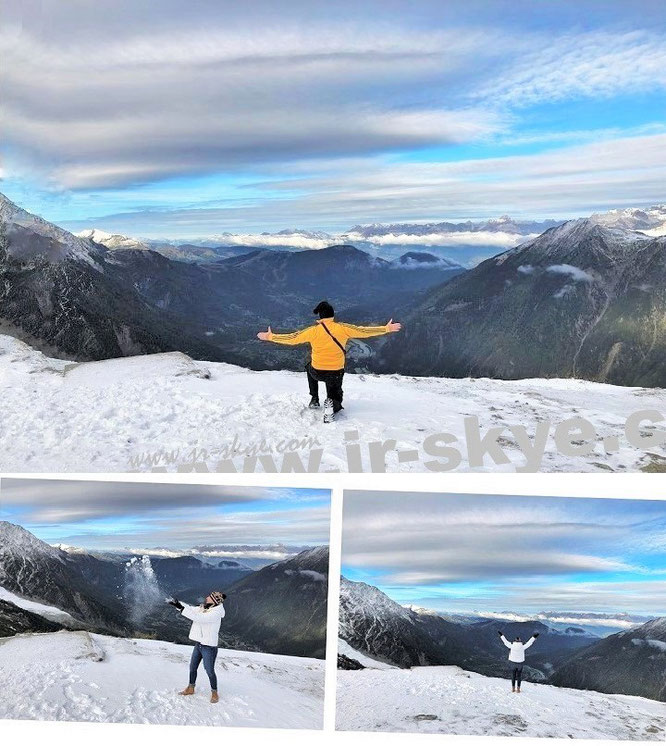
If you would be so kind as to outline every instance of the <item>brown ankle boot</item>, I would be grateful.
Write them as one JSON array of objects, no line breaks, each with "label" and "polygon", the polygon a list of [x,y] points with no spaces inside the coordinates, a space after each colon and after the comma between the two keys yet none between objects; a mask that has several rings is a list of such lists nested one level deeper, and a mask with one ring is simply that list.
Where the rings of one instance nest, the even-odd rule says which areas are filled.
[{"label": "brown ankle boot", "polygon": [[190,685],[188,685],[185,689],[179,692],[179,694],[185,696],[194,695],[195,691],[195,690],[194,686]]},{"label": "brown ankle boot", "polygon": [[219,701],[219,697],[217,691],[213,690],[211,693],[211,697],[210,702],[213,703],[218,703]]}]

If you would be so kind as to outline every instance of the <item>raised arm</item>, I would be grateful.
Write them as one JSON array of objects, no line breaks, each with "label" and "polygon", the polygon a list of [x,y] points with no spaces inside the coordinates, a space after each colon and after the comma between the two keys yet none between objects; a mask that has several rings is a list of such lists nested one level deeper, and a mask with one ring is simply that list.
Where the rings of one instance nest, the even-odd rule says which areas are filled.
[{"label": "raised arm", "polygon": [[185,604],[181,614],[192,621],[213,621],[218,619],[222,619],[225,615],[225,610],[223,604],[219,604],[211,609],[205,611],[201,608],[188,605]]},{"label": "raised arm", "polygon": [[533,645],[536,640],[537,636],[538,638],[538,633],[536,633],[523,645],[524,649],[526,649]]},{"label": "raised arm", "polygon": [[500,634],[500,638],[503,643],[506,647],[510,649],[512,648],[512,644],[507,640],[503,634]]},{"label": "raised arm", "polygon": [[300,331],[289,333],[279,334],[273,333],[269,325],[267,332],[258,332],[257,337],[264,341],[269,341],[285,345],[297,345],[307,343],[311,341],[315,327],[309,327]]},{"label": "raised arm", "polygon": [[400,331],[401,327],[400,323],[395,322],[395,324],[392,319],[386,325],[380,326],[359,326],[345,323],[341,324],[344,327],[348,334],[349,338],[365,338],[383,335],[388,333],[392,333]]}]

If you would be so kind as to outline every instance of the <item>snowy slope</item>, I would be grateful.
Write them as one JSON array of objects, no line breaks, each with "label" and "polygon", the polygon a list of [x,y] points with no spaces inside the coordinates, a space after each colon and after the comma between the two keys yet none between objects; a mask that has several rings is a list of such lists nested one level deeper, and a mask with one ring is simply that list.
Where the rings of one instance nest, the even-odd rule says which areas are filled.
[{"label": "snowy slope", "polygon": [[347,642],[343,638],[338,638],[338,655],[343,655],[358,662],[366,669],[389,670],[395,669],[398,667],[393,665],[376,660],[361,652],[355,649]]},{"label": "snowy slope", "polygon": [[[477,415],[483,433],[494,426],[524,425],[532,437],[537,420],[548,419],[552,424],[541,469],[551,471],[635,470],[651,462],[666,463],[665,449],[654,448],[647,454],[629,446],[623,438],[624,419],[634,411],[651,409],[666,413],[666,390],[614,386],[570,379],[506,381],[483,379],[412,378],[403,376],[349,375],[345,377],[345,414],[338,422],[323,426],[320,412],[304,409],[308,398],[305,374],[282,371],[252,371],[222,363],[197,363],[179,352],[77,364],[51,359],[11,337],[0,334],[0,394],[2,398],[4,436],[0,467],[4,471],[105,471],[150,470],[150,463],[129,460],[158,451],[170,454],[179,464],[191,461],[193,449],[207,449],[203,459],[212,472],[235,439],[241,450],[264,442],[274,449],[284,440],[315,438],[323,452],[320,469],[348,471],[343,434],[354,429],[359,432],[365,471],[370,471],[367,443],[395,438],[397,450],[418,449],[419,461],[399,463],[395,453],[387,454],[387,471],[425,471],[423,462],[433,460],[422,449],[424,439],[433,433],[453,433],[463,457],[458,470],[469,470],[464,438],[464,416]],[[618,453],[607,456],[600,445],[591,457],[565,457],[556,452],[552,435],[557,422],[580,415],[593,423],[600,436],[619,435],[622,447]],[[498,466],[487,457],[483,469],[512,471],[526,462],[507,428],[500,441],[511,463]],[[234,467],[242,471],[244,452],[234,458]],[[154,465],[175,471],[175,465],[162,460]],[[282,467],[282,454],[272,453],[278,470]]]},{"label": "snowy slope", "polygon": [[54,606],[33,601],[20,597],[4,588],[0,586],[0,600],[7,601],[22,609],[26,610],[43,617],[49,620],[57,622],[65,626],[69,624],[77,624],[77,621],[67,612]]},{"label": "snowy slope", "polygon": [[20,635],[0,640],[0,718],[172,724],[296,728],[322,728],[324,672],[323,662],[311,659],[220,650],[216,666],[219,683],[220,703],[210,705],[207,677],[201,667],[196,696],[184,698],[176,693],[187,684],[188,663],[191,647],[158,641],[123,639],[78,632]]},{"label": "snowy slope", "polygon": [[339,671],[337,693],[337,727],[342,730],[364,730],[506,736],[593,738],[664,741],[666,733],[666,705],[643,698],[567,689],[537,684],[524,684],[522,694],[511,694],[509,680],[486,677],[449,666],[383,670]]}]

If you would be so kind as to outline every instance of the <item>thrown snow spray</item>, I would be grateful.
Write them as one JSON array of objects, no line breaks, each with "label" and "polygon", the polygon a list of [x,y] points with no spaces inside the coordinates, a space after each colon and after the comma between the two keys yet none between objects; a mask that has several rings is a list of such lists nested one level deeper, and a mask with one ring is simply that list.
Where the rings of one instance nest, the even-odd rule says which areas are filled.
[{"label": "thrown snow spray", "polygon": [[148,556],[134,557],[125,564],[125,596],[130,609],[130,617],[132,622],[137,625],[141,624],[147,615],[151,613],[157,605],[161,603],[162,597],[155,574]]}]

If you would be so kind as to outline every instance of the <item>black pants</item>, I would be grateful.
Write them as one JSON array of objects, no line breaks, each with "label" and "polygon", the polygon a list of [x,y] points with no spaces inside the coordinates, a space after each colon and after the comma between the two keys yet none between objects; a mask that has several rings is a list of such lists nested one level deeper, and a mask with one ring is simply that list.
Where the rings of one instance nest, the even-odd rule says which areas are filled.
[{"label": "black pants", "polygon": [[342,407],[343,392],[342,387],[342,382],[344,373],[344,369],[336,370],[319,370],[312,367],[311,363],[307,363],[306,370],[310,394],[312,397],[319,398],[319,382],[325,382],[327,397],[333,401],[333,408],[335,412],[339,411]]},{"label": "black pants", "polygon": [[517,663],[513,666],[512,677],[512,686],[520,688],[522,679],[523,664]]}]

